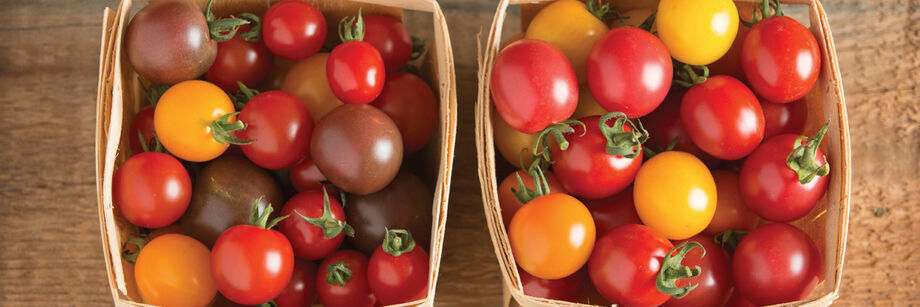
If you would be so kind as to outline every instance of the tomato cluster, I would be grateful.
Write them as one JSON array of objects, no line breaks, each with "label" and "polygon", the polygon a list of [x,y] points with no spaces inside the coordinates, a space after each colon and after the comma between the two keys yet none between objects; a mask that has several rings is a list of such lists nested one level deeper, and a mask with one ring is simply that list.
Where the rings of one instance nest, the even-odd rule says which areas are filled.
[{"label": "tomato cluster", "polygon": [[406,69],[413,54],[421,54],[402,22],[390,16],[357,14],[340,21],[339,40],[327,37],[326,15],[307,1],[287,0],[273,4],[262,16],[246,13],[219,18],[211,13],[211,2],[203,12],[190,0],[158,0],[140,9],[127,28],[125,50],[150,104],[137,113],[127,133],[132,155],[116,170],[112,184],[114,205],[120,214],[139,229],[126,244],[125,260],[133,264],[133,275],[144,303],[169,306],[207,306],[219,300],[245,305],[308,306],[317,299],[326,306],[371,306],[397,304],[423,299],[428,292],[432,192],[426,183],[402,167],[419,161],[403,157],[421,151],[432,138],[438,125],[438,99],[425,80]]},{"label": "tomato cluster", "polygon": [[[821,147],[827,124],[812,137],[802,135],[808,113],[804,96],[815,86],[821,63],[820,49],[808,28],[784,15],[777,0],[765,0],[744,20],[731,0],[661,0],[656,11],[636,10],[620,13],[600,1],[557,0],[540,10],[521,34],[505,43],[494,61],[489,81],[496,146],[509,163],[519,169],[500,182],[498,194],[503,220],[525,294],[551,299],[592,303],[605,300],[623,306],[722,306],[731,300],[767,305],[806,299],[824,276],[823,258],[807,233],[786,223],[798,220],[812,212],[828,187],[829,164]],[[713,76],[705,66],[718,61]]]}]

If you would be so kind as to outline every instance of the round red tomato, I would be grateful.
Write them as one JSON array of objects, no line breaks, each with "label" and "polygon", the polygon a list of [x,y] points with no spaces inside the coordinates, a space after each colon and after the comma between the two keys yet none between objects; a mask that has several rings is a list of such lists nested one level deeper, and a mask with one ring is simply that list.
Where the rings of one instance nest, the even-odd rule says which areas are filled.
[{"label": "round red tomato", "polygon": [[381,55],[374,46],[367,42],[362,41],[365,34],[362,18],[359,11],[357,18],[349,19],[341,24],[341,39],[343,43],[335,47],[330,54],[326,66],[326,74],[330,88],[335,96],[345,103],[366,104],[371,102],[378,97],[383,89],[385,80],[385,67]]},{"label": "round red tomato", "polygon": [[147,228],[158,228],[167,226],[177,221],[186,210],[191,199],[192,183],[187,171],[177,159],[167,154],[155,152],[144,152],[133,156],[126,161],[115,172],[112,185],[113,199],[115,205],[124,217],[134,225]]},{"label": "round red tomato", "polygon": [[316,278],[317,294],[321,304],[328,307],[370,307],[375,305],[376,299],[368,283],[368,257],[354,250],[341,250],[326,258],[320,265]]},{"label": "round red tomato", "polygon": [[737,291],[750,302],[759,306],[776,304],[795,301],[808,297],[819,282],[823,269],[823,261],[815,245],[808,235],[793,226],[783,223],[773,223],[759,227],[744,237],[733,254],[732,271]]},{"label": "round red tomato", "polygon": [[387,72],[395,72],[407,64],[410,58],[412,51],[412,41],[408,32],[402,23],[398,20],[390,16],[384,15],[370,15],[364,17],[365,31],[364,41],[370,44],[376,48],[382,57]]},{"label": "round red tomato", "polygon": [[[827,189],[829,168],[826,156],[819,147],[826,131],[826,125],[813,140],[794,134],[785,134],[772,137],[759,146],[745,161],[741,169],[739,181],[742,195],[747,206],[762,218],[776,222],[789,222],[803,217],[811,211]],[[791,153],[799,157],[794,158],[795,170],[790,165],[788,159]]]},{"label": "round red tomato", "polygon": [[268,91],[253,97],[241,110],[238,119],[247,124],[246,128],[238,133],[238,137],[243,140],[251,141],[252,143],[241,146],[243,153],[254,163],[262,167],[275,170],[289,168],[309,155],[311,137],[314,124],[309,111],[295,96],[281,91]]},{"label": "round red tomato", "polygon": [[533,134],[542,130],[551,124],[568,119],[574,113],[578,100],[578,86],[574,70],[563,53],[555,47],[543,41],[531,39],[521,39],[504,48],[497,57],[491,72],[490,89],[497,110],[506,123],[521,132]]},{"label": "round red tomato", "polygon": [[[129,143],[133,153],[135,154],[145,152],[144,146],[152,150],[150,147],[154,138],[154,107],[148,106],[141,109],[134,117],[129,128],[128,133]],[[138,136],[139,132],[141,136]]]},{"label": "round red tomato", "polygon": [[685,130],[681,121],[680,112],[681,101],[687,90],[684,86],[673,86],[659,107],[647,115],[641,118],[643,126],[649,133],[649,138],[643,146],[657,153],[667,150],[675,139],[677,140],[673,149],[693,154],[707,165],[711,167],[718,164],[719,160],[706,153],[694,144]]},{"label": "round red tomato", "polygon": [[311,157],[308,156],[290,168],[290,179],[292,184],[297,191],[302,191],[318,189],[325,187],[328,193],[335,195],[339,191],[330,184],[321,183],[328,180],[319,170],[313,161]]},{"label": "round red tomato", "polygon": [[694,86],[687,91],[682,100],[680,112],[684,129],[693,141],[700,149],[717,158],[725,160],[733,160],[743,158],[752,152],[763,139],[764,131],[764,118],[761,107],[756,97],[743,83],[729,76],[715,76],[702,83]]},{"label": "round red tomato", "polygon": [[281,212],[282,216],[290,214],[290,218],[284,220],[279,223],[279,229],[289,240],[297,257],[310,260],[316,260],[321,259],[329,255],[339,247],[346,234],[353,234],[354,230],[345,223],[345,215],[341,205],[335,198],[330,197],[322,190],[309,190],[299,193],[288,200]]},{"label": "round red tomato", "polygon": [[401,229],[387,229],[385,238],[381,246],[376,249],[370,258],[368,266],[368,282],[372,291],[380,305],[390,305],[403,303],[421,299],[427,296],[429,268],[429,256],[421,247],[417,245],[408,231]]},{"label": "round red tomato", "polygon": [[679,288],[694,285],[698,285],[695,289],[681,299],[671,298],[662,306],[667,307],[722,306],[728,300],[733,288],[731,276],[731,260],[727,252],[713,240],[711,236],[698,235],[687,239],[673,242],[678,245],[685,242],[695,242],[701,245],[704,249],[693,249],[688,252],[681,264],[691,268],[697,266],[701,268],[700,275],[693,277],[678,280],[676,284]]},{"label": "round red tomato", "polygon": [[573,302],[576,301],[586,288],[587,282],[586,270],[584,268],[566,277],[552,280],[539,278],[532,275],[518,267],[518,271],[522,285],[524,294],[531,296],[548,299],[567,301]]},{"label": "round red tomato", "polygon": [[271,229],[281,217],[268,222],[268,217],[272,211],[270,204],[261,214],[256,214],[259,206],[254,206],[250,219],[250,225],[239,225],[229,228],[220,235],[215,243],[211,252],[211,272],[219,292],[229,300],[243,305],[257,305],[268,302],[282,293],[292,276],[294,263],[293,251],[290,242],[279,232]]},{"label": "round red tomato", "polygon": [[584,203],[590,212],[594,220],[596,229],[597,236],[603,236],[606,232],[615,227],[626,224],[642,224],[635,207],[633,196],[633,189],[630,186],[614,196],[597,200],[584,200]]},{"label": "round red tomato", "polygon": [[382,92],[371,104],[385,113],[396,123],[402,137],[404,148],[404,154],[411,154],[421,149],[434,135],[438,122],[438,101],[431,89],[426,82],[414,74],[403,72],[396,72],[388,75]]},{"label": "round red tomato", "polygon": [[[570,147],[563,151],[557,146],[550,146],[554,173],[567,192],[577,197],[588,199],[598,199],[608,197],[616,194],[628,187],[633,181],[642,163],[643,155],[640,144],[627,145],[627,151],[632,151],[632,158],[626,154],[616,155],[608,153],[608,142],[600,128],[600,117],[594,116],[580,119],[584,126],[574,126],[575,132],[565,135]],[[634,133],[633,127],[629,124],[621,124],[622,128],[612,133]],[[606,121],[605,126],[616,125],[615,121],[628,120],[619,116]]]},{"label": "round red tomato", "polygon": [[762,97],[769,101],[777,103],[785,103],[794,101],[803,97],[813,88],[817,80],[822,61],[818,43],[810,31],[800,23],[789,17],[777,15],[759,21],[750,30],[743,42],[741,52],[741,64],[747,80],[753,90]]},{"label": "round red tomato", "polygon": [[325,42],[327,33],[327,28],[325,19],[320,11],[308,2],[296,0],[285,0],[271,6],[264,15],[262,21],[262,36],[265,44],[272,53],[288,60],[300,60],[308,58],[319,51]]},{"label": "round red tomato", "polygon": [[[235,91],[239,89],[237,82],[241,82],[246,86],[252,88],[258,87],[267,77],[272,67],[273,57],[262,40],[249,41],[239,36],[235,36],[230,40],[218,43],[216,59],[205,74],[207,80],[226,91]],[[248,27],[241,27],[240,32],[248,31]]]},{"label": "round red tomato", "polygon": [[295,259],[293,271],[291,278],[286,287],[279,296],[272,300],[280,307],[299,307],[312,305],[316,298],[316,276],[317,268],[314,262]]},{"label": "round red tomato", "polygon": [[634,27],[626,26],[612,29],[598,39],[592,48],[587,60],[586,71],[588,85],[595,100],[606,110],[612,112],[624,112],[630,119],[643,116],[653,111],[664,99],[670,87],[673,71],[671,58],[667,48],[656,36],[644,30]]},{"label": "round red tomato", "polygon": [[801,134],[804,130],[808,113],[807,102],[803,99],[789,103],[774,103],[761,99],[761,104],[765,120],[764,133],[765,139],[776,135],[790,133]]}]

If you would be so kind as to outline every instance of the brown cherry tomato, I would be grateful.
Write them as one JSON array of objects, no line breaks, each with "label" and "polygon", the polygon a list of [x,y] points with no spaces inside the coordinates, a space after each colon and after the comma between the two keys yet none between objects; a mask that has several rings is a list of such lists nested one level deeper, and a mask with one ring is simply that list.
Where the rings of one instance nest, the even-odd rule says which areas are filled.
[{"label": "brown cherry tomato", "polygon": [[335,108],[344,103],[335,96],[330,88],[326,75],[326,65],[329,53],[318,53],[308,58],[295,63],[290,69],[285,76],[283,81],[280,86],[281,90],[294,95],[307,106],[315,122],[317,122]]}]

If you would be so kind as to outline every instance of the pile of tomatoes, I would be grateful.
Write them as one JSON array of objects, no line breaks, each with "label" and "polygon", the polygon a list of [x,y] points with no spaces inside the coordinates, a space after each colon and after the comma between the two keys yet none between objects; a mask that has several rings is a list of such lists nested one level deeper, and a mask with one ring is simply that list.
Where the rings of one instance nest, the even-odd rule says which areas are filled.
[{"label": "pile of tomatoes", "polygon": [[423,52],[400,21],[387,15],[363,15],[361,11],[339,21],[339,38],[327,39],[327,20],[320,10],[303,0],[284,0],[273,5],[261,16],[249,13],[219,18],[212,14],[210,2],[204,12],[190,0],[157,0],[142,8],[127,27],[124,48],[151,104],[135,115],[127,132],[132,154],[115,172],[112,185],[114,205],[125,219],[140,229],[126,243],[125,255],[143,303],[168,306],[246,305],[309,306],[317,299],[326,306],[368,306],[398,304],[425,298],[428,290],[432,193],[425,183],[404,168],[434,135],[438,121],[438,102],[431,88],[406,65]]},{"label": "pile of tomatoes", "polygon": [[825,153],[819,148],[828,126],[803,136],[807,109],[804,98],[815,86],[822,62],[818,43],[807,27],[784,15],[777,0],[765,0],[751,12],[739,12],[732,0],[661,0],[656,10],[637,10],[621,13],[598,1],[556,0],[538,12],[523,33],[505,44],[491,67],[490,91],[494,104],[494,136],[501,156],[518,169],[499,184],[500,208],[525,294],[552,299],[624,306],[735,306],[768,305],[806,299],[823,278],[824,261],[811,237],[789,223],[809,215],[827,189],[829,168]]}]

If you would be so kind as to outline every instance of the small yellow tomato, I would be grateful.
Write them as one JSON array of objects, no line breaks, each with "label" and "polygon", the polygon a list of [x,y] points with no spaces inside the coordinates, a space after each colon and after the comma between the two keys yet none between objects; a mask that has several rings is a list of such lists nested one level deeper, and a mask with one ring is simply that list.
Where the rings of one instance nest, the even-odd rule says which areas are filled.
[{"label": "small yellow tomato", "polygon": [[166,234],[153,239],[143,248],[138,256],[134,269],[135,279],[143,301],[148,304],[164,306],[207,306],[215,297],[217,290],[211,274],[210,257],[210,251],[200,242],[190,237],[179,234]]},{"label": "small yellow tomato", "polygon": [[[159,140],[166,150],[177,157],[187,161],[200,162],[212,160],[225,152],[229,145],[221,135],[216,134],[211,124],[222,117],[235,111],[234,106],[227,94],[217,86],[208,82],[197,80],[187,80],[174,85],[163,94],[158,102],[154,112],[154,129]],[[236,122],[235,115],[226,119],[230,123]],[[221,138],[224,143],[219,142],[217,138]]]},{"label": "small yellow tomato", "polygon": [[335,108],[343,104],[333,93],[330,87],[326,75],[326,63],[330,53],[318,53],[308,58],[297,62],[288,72],[281,85],[281,90],[295,96],[306,105],[312,116],[315,123]]},{"label": "small yellow tomato", "polygon": [[525,38],[544,40],[562,51],[573,66],[579,83],[584,83],[586,79],[585,70],[587,58],[594,43],[598,38],[609,30],[606,24],[600,20],[589,11],[584,3],[576,0],[559,0],[540,10],[530,23],[525,33]]},{"label": "small yellow tomato", "polygon": [[669,239],[678,240],[689,238],[699,233],[708,226],[715,212],[717,201],[716,186],[712,175],[704,163],[691,154],[678,151],[667,151],[655,155],[641,166],[634,183],[634,201],[638,215],[644,224],[658,231]]},{"label": "small yellow tomato", "polygon": [[586,83],[579,86],[578,104],[571,118],[578,119],[590,116],[601,116],[609,112],[602,107],[601,107],[593,97]]},{"label": "small yellow tomato", "polygon": [[[493,133],[495,144],[499,152],[510,164],[516,168],[522,168],[528,166],[532,160],[532,150],[534,142],[536,138],[536,134],[526,134],[515,129],[505,122],[498,113],[493,109],[492,113],[493,129]],[[522,158],[525,165],[521,165]]]},{"label": "small yellow tomato", "polygon": [[515,213],[509,226],[508,235],[514,257],[521,269],[537,277],[544,279],[558,279],[571,275],[584,266],[592,252],[595,241],[595,225],[590,212],[580,201],[566,194],[556,193],[537,197],[527,203]]},{"label": "small yellow tomato", "polygon": [[663,0],[659,3],[656,23],[659,37],[668,49],[674,59],[690,65],[707,65],[721,58],[730,48],[737,33],[739,20],[737,8],[732,0]]}]

